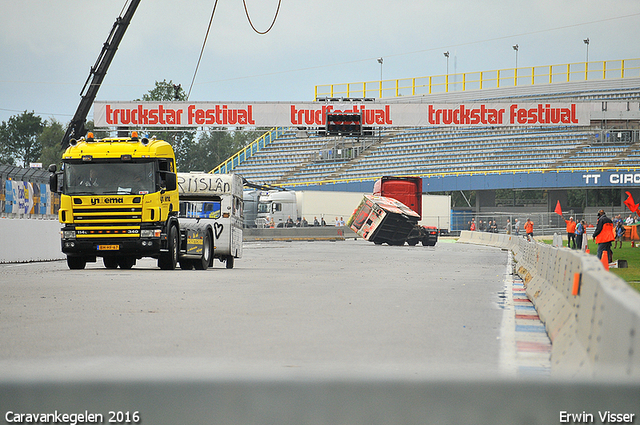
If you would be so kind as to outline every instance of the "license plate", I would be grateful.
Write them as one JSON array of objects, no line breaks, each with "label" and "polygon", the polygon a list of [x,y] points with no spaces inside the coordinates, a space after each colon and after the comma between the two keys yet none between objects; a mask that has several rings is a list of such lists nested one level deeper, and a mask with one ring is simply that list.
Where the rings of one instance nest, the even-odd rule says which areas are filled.
[{"label": "license plate", "polygon": [[109,250],[119,250],[119,245],[98,245],[97,249],[102,251]]}]

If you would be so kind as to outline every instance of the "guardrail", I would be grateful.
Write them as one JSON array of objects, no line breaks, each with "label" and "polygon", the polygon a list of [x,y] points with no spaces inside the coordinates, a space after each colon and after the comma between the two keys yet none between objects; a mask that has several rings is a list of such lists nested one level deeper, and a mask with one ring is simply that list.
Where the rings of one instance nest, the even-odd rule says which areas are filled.
[{"label": "guardrail", "polygon": [[515,272],[523,278],[527,295],[534,304],[552,342],[551,362],[552,372],[559,375],[580,376],[602,378],[614,376],[640,378],[640,294],[615,275],[606,271],[600,262],[595,256],[564,248],[555,247],[538,242],[529,242],[523,238],[509,235],[462,231],[458,242],[488,245],[512,250],[514,254]]},{"label": "guardrail", "polygon": [[371,97],[384,98],[433,94],[509,87],[538,85],[564,82],[604,80],[640,77],[640,59],[630,59],[584,62],[528,67],[509,68],[505,69],[397,79],[321,85],[315,85],[315,99],[323,97],[347,97],[364,98]]}]

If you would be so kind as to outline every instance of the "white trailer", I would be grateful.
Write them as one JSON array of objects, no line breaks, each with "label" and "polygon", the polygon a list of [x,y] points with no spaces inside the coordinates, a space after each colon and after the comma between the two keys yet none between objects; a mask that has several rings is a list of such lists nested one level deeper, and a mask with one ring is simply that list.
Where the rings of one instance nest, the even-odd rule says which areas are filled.
[{"label": "white trailer", "polygon": [[243,253],[243,184],[242,177],[237,174],[219,174],[197,173],[178,173],[177,178],[180,203],[180,220],[193,220],[210,222],[213,230],[214,248],[214,257],[226,263],[226,268],[233,268],[235,258],[241,258]]}]

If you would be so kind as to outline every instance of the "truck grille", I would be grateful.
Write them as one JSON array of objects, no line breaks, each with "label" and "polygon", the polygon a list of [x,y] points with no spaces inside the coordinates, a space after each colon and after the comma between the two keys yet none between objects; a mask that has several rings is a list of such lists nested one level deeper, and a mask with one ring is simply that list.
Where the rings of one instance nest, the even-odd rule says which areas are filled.
[{"label": "truck grille", "polygon": [[77,208],[73,210],[73,220],[76,226],[77,238],[122,237],[139,237],[140,231],[140,224],[142,221],[142,208],[138,206],[124,207],[120,205],[112,208],[108,207],[90,208]]}]

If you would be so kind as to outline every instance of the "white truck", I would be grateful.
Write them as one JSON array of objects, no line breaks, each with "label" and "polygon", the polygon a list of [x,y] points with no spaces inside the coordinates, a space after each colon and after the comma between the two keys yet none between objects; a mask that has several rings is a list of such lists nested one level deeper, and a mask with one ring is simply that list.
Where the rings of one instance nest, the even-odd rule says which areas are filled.
[{"label": "white truck", "polygon": [[[177,179],[180,203],[180,211],[179,220],[183,222],[188,221],[207,222],[211,225],[213,242],[213,258],[217,258],[221,261],[226,263],[226,268],[233,268],[235,259],[243,256],[243,180],[238,174],[221,174],[193,173],[177,173]],[[181,259],[180,266],[184,269],[189,269],[193,266],[188,260],[183,263]]]},{"label": "white truck", "polygon": [[258,198],[256,223],[258,224],[258,227],[271,227],[271,222],[273,222],[273,227],[287,227],[287,221],[291,218],[292,222],[295,224],[299,216],[297,207],[296,194],[294,191],[276,191],[272,190],[261,192]]}]

